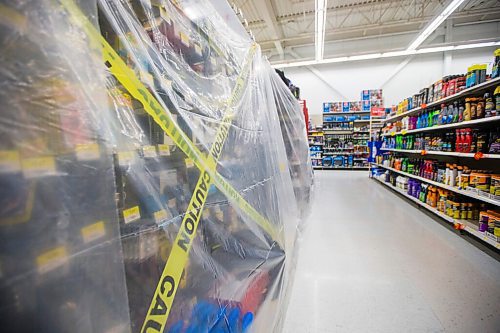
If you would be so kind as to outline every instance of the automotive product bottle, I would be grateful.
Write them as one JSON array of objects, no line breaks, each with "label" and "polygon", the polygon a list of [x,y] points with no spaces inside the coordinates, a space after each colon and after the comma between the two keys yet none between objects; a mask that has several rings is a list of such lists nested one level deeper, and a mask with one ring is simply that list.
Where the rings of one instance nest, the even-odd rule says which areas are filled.
[{"label": "automotive product bottle", "polygon": [[462,101],[459,101],[458,106],[458,121],[461,122],[464,120],[463,117],[464,109],[464,105]]},{"label": "automotive product bottle", "polygon": [[457,129],[456,132],[455,150],[457,152],[462,152],[462,147],[461,134],[461,130],[459,129]]},{"label": "automotive product bottle", "polygon": [[463,114],[463,120],[466,121],[470,121],[471,119],[471,98],[466,98],[465,101],[465,108]]},{"label": "automotive product bottle", "polygon": [[471,135],[471,130],[469,129],[465,129],[465,136],[464,141],[463,148],[462,152],[466,153],[470,153],[471,149],[472,138]]}]

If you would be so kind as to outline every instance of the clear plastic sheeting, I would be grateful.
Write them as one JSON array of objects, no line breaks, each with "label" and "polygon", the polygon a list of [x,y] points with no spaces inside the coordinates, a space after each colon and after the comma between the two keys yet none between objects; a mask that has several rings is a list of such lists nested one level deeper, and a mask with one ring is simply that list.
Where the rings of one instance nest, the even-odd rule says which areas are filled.
[{"label": "clear plastic sheeting", "polygon": [[260,54],[260,49],[240,28],[232,29],[236,16],[228,18],[229,6],[202,1],[117,0],[81,1],[67,0],[11,1],[0,3],[0,40],[1,44],[0,95],[2,106],[0,152],[0,316],[2,332],[279,332],[286,312],[287,297],[292,281],[301,226],[307,217],[312,181],[304,123],[298,103]]}]

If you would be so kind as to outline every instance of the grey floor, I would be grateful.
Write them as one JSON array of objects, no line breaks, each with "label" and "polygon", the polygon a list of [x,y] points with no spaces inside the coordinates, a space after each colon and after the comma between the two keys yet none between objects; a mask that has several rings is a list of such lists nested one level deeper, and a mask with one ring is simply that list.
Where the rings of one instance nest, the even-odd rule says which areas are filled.
[{"label": "grey floor", "polygon": [[368,178],[367,172],[353,171],[316,171],[316,191],[312,214],[303,237],[293,290],[285,324],[285,333],[306,332],[311,333],[330,332],[500,332],[500,263],[440,224],[388,189]]}]

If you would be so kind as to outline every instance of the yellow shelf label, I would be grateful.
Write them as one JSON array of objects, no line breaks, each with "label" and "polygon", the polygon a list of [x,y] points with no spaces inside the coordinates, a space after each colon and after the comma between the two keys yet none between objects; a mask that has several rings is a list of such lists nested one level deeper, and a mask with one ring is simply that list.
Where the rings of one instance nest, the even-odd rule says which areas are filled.
[{"label": "yellow shelf label", "polygon": [[137,220],[141,218],[139,206],[134,206],[134,207],[127,209],[126,208],[123,212],[124,222],[127,224]]},{"label": "yellow shelf label", "polygon": [[43,157],[27,158],[22,161],[22,165],[23,173],[26,178],[33,178],[46,176],[51,175],[56,175],[56,166],[55,159],[50,156],[48,157]]},{"label": "yellow shelf label", "polygon": [[94,241],[106,235],[105,225],[103,221],[99,221],[95,223],[81,228],[81,233],[84,243],[89,243]]},{"label": "yellow shelf label", "polygon": [[120,166],[125,166],[130,164],[134,161],[135,155],[133,151],[121,151],[123,152],[118,152],[118,162]]},{"label": "yellow shelf label", "polygon": [[100,151],[99,147],[97,143],[91,143],[87,144],[80,144],[76,145],[75,149],[77,160],[82,161],[87,161],[96,160],[100,158]]},{"label": "yellow shelf label", "polygon": [[67,262],[68,256],[66,248],[64,246],[60,246],[45,252],[36,258],[36,263],[39,274],[43,274],[55,269],[63,265]]},{"label": "yellow shelf label", "polygon": [[197,54],[201,56],[202,55],[202,51],[201,47],[197,44],[193,45],[195,46],[195,51]]},{"label": "yellow shelf label", "polygon": [[144,71],[140,71],[139,76],[140,76],[140,80],[148,86],[153,87],[154,85],[154,80],[152,75],[148,72]]},{"label": "yellow shelf label", "polygon": [[149,158],[153,158],[157,157],[156,147],[151,145],[152,146],[145,146],[143,147],[143,151],[144,157]]},{"label": "yellow shelf label", "polygon": [[156,223],[159,223],[165,221],[167,218],[168,217],[166,211],[162,209],[154,213],[154,219]]},{"label": "yellow shelf label", "polygon": [[400,132],[404,135],[408,134],[407,133],[407,130],[403,130]]},{"label": "yellow shelf label", "polygon": [[19,152],[15,150],[2,150],[4,151],[0,151],[0,174],[11,173],[15,173],[21,171],[21,164]]},{"label": "yellow shelf label", "polygon": [[172,90],[172,81],[162,77],[161,76],[160,83],[162,87],[165,91],[170,90]]},{"label": "yellow shelf label", "polygon": [[188,158],[185,159],[186,166],[187,168],[191,168],[194,167],[194,163],[192,159]]},{"label": "yellow shelf label", "polygon": [[162,18],[169,23],[170,23],[171,19],[171,18],[167,10],[162,6],[159,7],[160,10],[160,14],[161,18]]},{"label": "yellow shelf label", "polygon": [[169,145],[165,144],[159,144],[158,147],[159,155],[162,156],[170,156],[170,149]]},{"label": "yellow shelf label", "polygon": [[180,37],[181,41],[185,46],[189,46],[189,38],[185,33],[181,31],[180,33]]}]

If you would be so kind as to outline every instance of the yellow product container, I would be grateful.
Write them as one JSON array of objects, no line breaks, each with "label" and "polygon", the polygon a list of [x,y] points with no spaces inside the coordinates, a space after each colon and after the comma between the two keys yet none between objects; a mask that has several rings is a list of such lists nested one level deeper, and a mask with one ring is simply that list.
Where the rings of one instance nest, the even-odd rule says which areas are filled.
[{"label": "yellow product container", "polygon": [[490,184],[489,193],[496,196],[500,196],[500,175],[492,175]]}]

